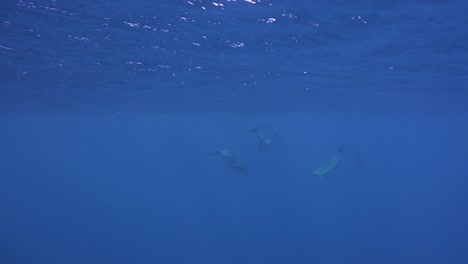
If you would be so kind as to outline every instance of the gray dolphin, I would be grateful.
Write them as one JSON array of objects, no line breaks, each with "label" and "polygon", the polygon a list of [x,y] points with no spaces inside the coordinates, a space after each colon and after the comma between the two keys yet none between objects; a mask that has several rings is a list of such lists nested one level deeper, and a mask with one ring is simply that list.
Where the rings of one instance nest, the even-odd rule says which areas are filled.
[{"label": "gray dolphin", "polygon": [[221,150],[214,152],[209,155],[216,156],[217,156],[221,158],[226,162],[229,163],[236,162],[239,158],[239,156],[238,155],[234,155],[231,151],[227,150]]},{"label": "gray dolphin", "polygon": [[313,174],[319,176],[324,176],[328,174],[333,170],[336,168],[340,161],[342,156],[342,152],[344,148],[344,145],[343,145],[341,146],[340,146],[334,156],[333,156],[319,167],[313,171]]},{"label": "gray dolphin", "polygon": [[235,171],[239,174],[247,174],[247,167],[244,163],[238,162],[240,163],[230,163],[226,164],[226,167]]},{"label": "gray dolphin", "polygon": [[272,142],[276,141],[280,142],[279,132],[270,125],[260,125],[250,130],[249,129],[249,133],[255,133],[257,137],[257,150],[261,152],[267,150]]},{"label": "gray dolphin", "polygon": [[359,151],[355,151],[357,152],[353,152],[355,153],[356,161],[356,169],[359,171],[364,171],[365,169],[364,163],[361,155]]},{"label": "gray dolphin", "polygon": [[231,151],[227,150],[221,150],[210,154],[210,155],[215,156],[217,156],[221,158],[225,161],[226,165],[226,167],[235,171],[238,173],[242,174],[246,174],[247,172],[247,167],[245,163],[240,160],[240,156],[238,155],[234,155]]}]

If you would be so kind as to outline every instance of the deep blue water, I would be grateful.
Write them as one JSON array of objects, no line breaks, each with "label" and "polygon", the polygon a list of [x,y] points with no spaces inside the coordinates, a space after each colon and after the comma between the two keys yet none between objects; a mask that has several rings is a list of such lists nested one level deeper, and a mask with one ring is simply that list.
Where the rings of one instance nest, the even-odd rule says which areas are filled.
[{"label": "deep blue water", "polygon": [[[45,263],[49,264],[114,263],[331,263],[468,263],[468,15],[468,4],[463,1],[262,1],[258,0],[180,1],[1,1],[0,12],[0,264]],[[312,172],[335,156],[340,145],[344,145],[339,164],[323,177]],[[234,153],[225,160],[211,153],[222,150]],[[263,151],[259,151],[263,137],[271,141]],[[263,124],[257,132],[248,131]]]}]

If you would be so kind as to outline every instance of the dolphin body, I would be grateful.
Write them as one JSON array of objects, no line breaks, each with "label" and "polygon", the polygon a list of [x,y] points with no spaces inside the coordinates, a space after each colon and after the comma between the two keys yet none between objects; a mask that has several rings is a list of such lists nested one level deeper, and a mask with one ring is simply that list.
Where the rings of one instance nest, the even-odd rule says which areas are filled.
[{"label": "dolphin body", "polygon": [[226,167],[235,171],[239,174],[247,174],[247,166],[243,163],[230,163],[226,164]]},{"label": "dolphin body", "polygon": [[210,155],[215,156],[217,156],[221,158],[226,162],[229,163],[236,162],[239,158],[239,156],[235,156],[231,151],[227,150],[221,150],[210,154]]},{"label": "dolphin body", "polygon": [[247,174],[247,166],[240,159],[239,155],[234,155],[231,151],[227,150],[221,150],[210,154],[211,155],[213,156],[217,156],[221,158],[225,161],[226,165],[226,167],[235,171],[240,174]]},{"label": "dolphin body", "polygon": [[356,158],[356,169],[359,171],[364,171],[365,168],[364,163],[361,156],[360,152],[356,151],[355,153],[354,151]]},{"label": "dolphin body", "polygon": [[342,156],[342,152],[344,148],[344,145],[339,147],[335,155],[328,160],[327,162],[323,163],[320,167],[313,171],[313,174],[319,176],[324,176],[328,174],[336,168],[340,161]]},{"label": "dolphin body", "polygon": [[[279,141],[279,135],[277,131],[275,129],[271,128],[271,125],[260,125],[250,130],[249,133],[254,133],[257,137],[257,150],[260,152],[266,151],[269,147],[272,142],[276,140],[277,141]],[[271,131],[266,131],[266,129],[268,129]],[[265,132],[270,132],[268,133]]]}]

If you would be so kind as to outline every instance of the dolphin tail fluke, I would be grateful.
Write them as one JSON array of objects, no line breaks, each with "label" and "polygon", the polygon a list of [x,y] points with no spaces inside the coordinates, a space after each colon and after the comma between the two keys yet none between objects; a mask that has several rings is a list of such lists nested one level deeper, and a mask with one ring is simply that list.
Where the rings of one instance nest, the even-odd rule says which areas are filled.
[{"label": "dolphin tail fluke", "polygon": [[345,144],[342,145],[338,147],[338,152],[341,154],[344,148],[345,148]]}]

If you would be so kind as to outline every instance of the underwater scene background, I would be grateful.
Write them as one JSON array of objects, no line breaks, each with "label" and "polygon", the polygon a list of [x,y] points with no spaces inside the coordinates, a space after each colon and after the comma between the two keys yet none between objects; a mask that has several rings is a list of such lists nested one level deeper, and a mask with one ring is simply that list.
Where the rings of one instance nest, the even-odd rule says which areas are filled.
[{"label": "underwater scene background", "polygon": [[0,264],[33,263],[371,263],[468,263],[468,137],[468,4],[463,1],[291,1],[265,0],[83,1],[1,1],[0,12]]}]

